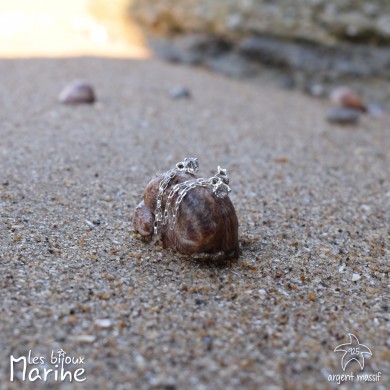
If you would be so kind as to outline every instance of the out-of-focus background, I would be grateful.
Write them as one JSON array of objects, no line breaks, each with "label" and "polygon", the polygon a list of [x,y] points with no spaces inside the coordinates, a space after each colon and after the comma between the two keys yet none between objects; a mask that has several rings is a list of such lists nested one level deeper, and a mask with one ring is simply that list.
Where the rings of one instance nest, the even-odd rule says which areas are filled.
[{"label": "out-of-focus background", "polygon": [[100,3],[89,0],[69,0],[65,1],[57,0],[1,0],[0,5],[0,57],[55,57],[93,55],[116,57],[144,57],[148,55],[144,45],[142,35],[137,28],[126,15],[125,1],[108,1]]},{"label": "out-of-focus background", "polygon": [[331,89],[341,83],[352,85],[360,90],[365,89],[365,95],[386,104],[389,100],[390,90],[382,82],[390,80],[390,3],[386,0],[300,0],[296,1],[242,0],[79,0],[61,1],[39,0],[3,0],[0,5],[0,56],[44,56],[95,55],[144,58],[152,53],[169,61],[201,65],[233,77],[250,77],[262,75],[273,79],[283,87],[300,89],[314,96],[327,96]]}]

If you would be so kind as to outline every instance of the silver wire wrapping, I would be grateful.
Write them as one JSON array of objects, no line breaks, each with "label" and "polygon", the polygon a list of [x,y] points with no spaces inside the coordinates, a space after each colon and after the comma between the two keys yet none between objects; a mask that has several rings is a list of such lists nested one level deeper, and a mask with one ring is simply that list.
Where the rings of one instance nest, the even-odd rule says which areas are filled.
[{"label": "silver wire wrapping", "polygon": [[[198,158],[185,158],[183,162],[177,163],[175,167],[164,174],[159,186],[159,191],[157,197],[157,201],[155,213],[154,232],[156,236],[160,233],[160,227],[169,223],[169,227],[172,231],[176,223],[179,209],[184,198],[189,191],[197,187],[207,187],[211,186],[215,195],[220,198],[225,198],[231,191],[229,185],[229,178],[227,174],[227,170],[218,166],[218,173],[212,177],[208,179],[201,178],[193,179],[177,184],[172,188],[168,195],[164,209],[163,210],[162,200],[165,192],[171,181],[176,175],[178,171],[183,171],[189,173],[195,173],[199,167]],[[177,193],[178,195],[173,203],[173,199]]]}]

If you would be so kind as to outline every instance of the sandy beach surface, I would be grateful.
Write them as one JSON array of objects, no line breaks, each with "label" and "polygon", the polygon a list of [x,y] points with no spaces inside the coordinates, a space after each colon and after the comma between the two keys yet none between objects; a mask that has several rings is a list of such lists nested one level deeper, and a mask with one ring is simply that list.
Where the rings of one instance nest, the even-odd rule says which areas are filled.
[{"label": "sandy beach surface", "polygon": [[[6,389],[33,388],[90,389],[337,389],[337,383],[328,381],[330,375],[342,374],[341,352],[333,352],[337,345],[349,342],[350,332],[373,353],[366,356],[363,374],[383,373],[379,382],[346,383],[354,388],[383,389],[390,387],[389,265],[390,155],[390,117],[374,118],[364,117],[358,126],[333,126],[324,121],[327,103],[267,83],[235,81],[199,68],[187,68],[149,60],[88,58],[36,59],[0,59],[0,331],[0,387]],[[241,255],[238,260],[218,265],[192,260],[137,239],[132,229],[132,215],[149,180],[188,156],[199,157],[201,175],[208,178],[218,165],[228,169],[231,179],[231,197],[239,217]],[[22,381],[21,370],[17,370],[15,382],[10,382],[10,356],[40,356],[48,359],[62,349],[70,356],[84,356],[85,383]],[[65,84],[80,77],[93,83],[99,101],[95,105],[61,106],[56,99]],[[193,98],[173,100],[168,92],[179,85],[190,88]],[[356,362],[352,362],[345,372],[361,373]]]}]

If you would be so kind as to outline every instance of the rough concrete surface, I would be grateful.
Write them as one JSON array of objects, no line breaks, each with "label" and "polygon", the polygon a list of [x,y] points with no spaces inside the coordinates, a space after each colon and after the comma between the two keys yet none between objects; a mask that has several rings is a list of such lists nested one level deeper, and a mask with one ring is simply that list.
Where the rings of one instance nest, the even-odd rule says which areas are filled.
[{"label": "rough concrete surface", "polygon": [[[0,331],[0,387],[6,389],[34,388],[67,389],[316,389],[339,388],[327,380],[330,374],[342,374],[340,352],[333,352],[337,345],[347,343],[350,332],[372,351],[372,357],[366,356],[364,374],[383,373],[380,382],[347,384],[352,388],[383,389],[390,387],[389,267],[390,153],[389,116],[376,119],[364,116],[358,126],[332,126],[325,121],[326,103],[295,92],[282,91],[266,81],[246,83],[197,69],[164,64],[154,60],[77,58],[67,59],[0,60]],[[156,172],[166,171],[185,156],[199,157],[201,175],[208,178],[218,165],[228,168],[231,179],[231,198],[239,217],[241,256],[237,261],[213,264],[192,260],[141,241],[133,234],[131,218],[146,185]],[[19,369],[16,382],[9,383],[10,357],[31,354],[48,358],[62,348],[70,356],[84,356],[85,383],[22,381]],[[86,79],[95,86],[98,103],[85,106],[62,106],[55,99],[64,85],[76,78]],[[173,100],[168,92],[179,85],[190,89],[192,99]],[[346,371],[359,374],[357,362],[351,362]]]}]

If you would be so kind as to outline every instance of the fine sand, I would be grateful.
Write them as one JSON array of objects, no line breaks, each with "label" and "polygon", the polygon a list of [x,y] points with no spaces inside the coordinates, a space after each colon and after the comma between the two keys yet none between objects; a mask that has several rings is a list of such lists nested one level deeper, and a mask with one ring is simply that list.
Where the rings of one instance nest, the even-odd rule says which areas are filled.
[{"label": "fine sand", "polygon": [[[383,373],[380,382],[354,383],[355,388],[390,388],[389,270],[390,150],[390,121],[388,115],[378,119],[364,117],[358,126],[331,126],[324,119],[328,103],[284,90],[266,82],[239,82],[195,68],[186,68],[148,60],[77,58],[69,59],[0,60],[0,388],[95,389],[327,389],[339,386],[328,381],[328,375],[341,374],[341,352],[333,352],[337,345],[349,342],[348,333],[356,335],[361,343],[371,348],[372,357],[366,356],[364,374]],[[132,229],[132,215],[149,180],[188,156],[199,157],[201,176],[209,178],[219,165],[228,169],[231,180],[231,198],[239,217],[241,257],[236,261],[216,264],[195,261],[136,239]],[[32,355],[49,358],[62,348],[70,356],[84,356],[85,383],[21,383],[21,369],[10,384],[10,354],[16,357]],[[98,102],[91,106],[62,106],[55,99],[64,85],[76,78],[85,78],[95,85]],[[193,98],[173,100],[168,92],[179,85],[190,88]],[[356,362],[352,362],[345,372],[361,373]]]}]

